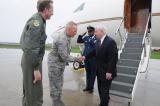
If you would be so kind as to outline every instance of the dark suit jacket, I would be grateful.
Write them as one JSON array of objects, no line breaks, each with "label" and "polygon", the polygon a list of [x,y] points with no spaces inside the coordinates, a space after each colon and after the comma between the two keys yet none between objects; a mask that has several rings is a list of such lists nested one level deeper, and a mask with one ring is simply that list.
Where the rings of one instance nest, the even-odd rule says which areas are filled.
[{"label": "dark suit jacket", "polygon": [[97,41],[96,46],[96,50],[89,53],[86,57],[86,59],[89,58],[93,57],[91,56],[96,56],[97,68],[97,78],[104,81],[106,80],[106,74],[107,72],[112,74],[112,78],[116,77],[117,73],[117,69],[116,65],[118,60],[118,51],[116,42],[110,37],[108,36],[107,35],[99,48],[99,45]]}]

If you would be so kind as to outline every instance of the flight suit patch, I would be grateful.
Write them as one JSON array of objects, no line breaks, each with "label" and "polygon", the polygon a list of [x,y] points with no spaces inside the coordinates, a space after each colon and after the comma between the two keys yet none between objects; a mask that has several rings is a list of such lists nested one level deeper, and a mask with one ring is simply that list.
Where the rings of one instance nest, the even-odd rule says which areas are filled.
[{"label": "flight suit patch", "polygon": [[34,20],[33,23],[34,26],[36,27],[40,26],[40,22],[38,20]]}]

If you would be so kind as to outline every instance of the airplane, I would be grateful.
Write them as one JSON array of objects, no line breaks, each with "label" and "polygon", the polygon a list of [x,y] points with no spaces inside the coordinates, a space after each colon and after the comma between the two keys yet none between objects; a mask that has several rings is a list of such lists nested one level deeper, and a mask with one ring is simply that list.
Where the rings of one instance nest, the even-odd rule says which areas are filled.
[{"label": "airplane", "polygon": [[[138,80],[140,73],[146,73],[146,78],[148,72],[147,67],[148,67],[151,48],[160,48],[160,39],[159,35],[160,31],[159,29],[160,25],[160,5],[159,7],[160,1],[158,0],[89,0],[82,3],[73,13],[73,14],[66,22],[71,20],[78,23],[78,30],[77,35],[81,35],[85,32],[88,25],[95,26],[101,24],[106,27],[109,36],[115,39],[118,45],[119,49],[119,60],[117,65],[118,69],[118,75],[116,79],[115,78],[111,87],[111,91],[110,94],[120,97],[128,99],[128,106],[129,106],[132,101],[134,97],[137,86]],[[65,23],[59,29],[54,32],[63,31]],[[76,43],[77,37],[75,37],[72,42],[73,47]]]},{"label": "airplane", "polygon": [[[71,17],[64,22],[61,26],[59,26],[55,32],[61,30],[65,26],[66,22],[71,21],[69,20],[74,21],[78,23],[78,30],[77,35],[82,35],[85,31],[86,33],[86,28],[88,25],[95,26],[101,24],[102,24],[105,26],[106,26],[107,31],[117,42],[119,45],[120,40],[119,36],[115,35],[115,33],[118,27],[122,20],[127,14],[129,10],[127,11],[125,11],[131,7],[127,7],[127,1],[131,1],[129,0],[116,0],[116,2],[113,0],[95,0],[89,1],[91,0],[86,0],[86,2],[84,2],[77,7],[74,11]],[[156,0],[153,0],[152,2],[152,6],[150,11],[152,12],[152,19],[151,17],[152,25],[152,29],[151,33],[152,41],[152,47],[160,47],[160,43],[159,34],[160,32],[158,28],[159,28],[160,16],[160,8],[158,4],[160,3],[160,1]],[[125,27],[123,23],[121,26],[121,33],[124,34],[126,33],[126,26]],[[126,21],[125,20],[125,25],[130,24],[130,28],[134,22],[131,23],[130,20]],[[77,43],[76,42],[77,37],[75,37],[74,41],[73,39],[73,44]],[[135,19],[139,17],[133,17],[134,19],[132,20],[137,20]],[[127,29],[129,29],[129,25],[128,27]],[[133,16],[135,15],[133,14],[132,14]],[[143,3],[142,6],[144,5]],[[143,16],[142,18],[144,18]],[[138,15],[138,12],[137,13]]]}]

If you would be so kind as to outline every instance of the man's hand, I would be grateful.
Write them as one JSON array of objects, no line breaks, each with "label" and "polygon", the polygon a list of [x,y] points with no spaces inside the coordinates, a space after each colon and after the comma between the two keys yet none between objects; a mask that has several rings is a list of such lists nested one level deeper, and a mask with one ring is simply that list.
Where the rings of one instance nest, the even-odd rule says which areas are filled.
[{"label": "man's hand", "polygon": [[112,74],[110,73],[106,73],[106,78],[107,80],[111,80],[112,78]]},{"label": "man's hand", "polygon": [[35,70],[34,73],[34,79],[33,84],[36,84],[36,82],[41,80],[41,74],[39,70]]}]

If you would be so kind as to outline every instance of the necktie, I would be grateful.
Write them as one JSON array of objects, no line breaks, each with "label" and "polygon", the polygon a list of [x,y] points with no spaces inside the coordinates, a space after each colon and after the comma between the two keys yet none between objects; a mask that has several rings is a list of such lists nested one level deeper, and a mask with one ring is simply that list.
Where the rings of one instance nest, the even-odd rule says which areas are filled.
[{"label": "necktie", "polygon": [[97,45],[96,52],[97,54],[101,45],[101,40],[97,40]]},{"label": "necktie", "polygon": [[98,48],[99,49],[101,45],[101,40],[97,40]]}]

